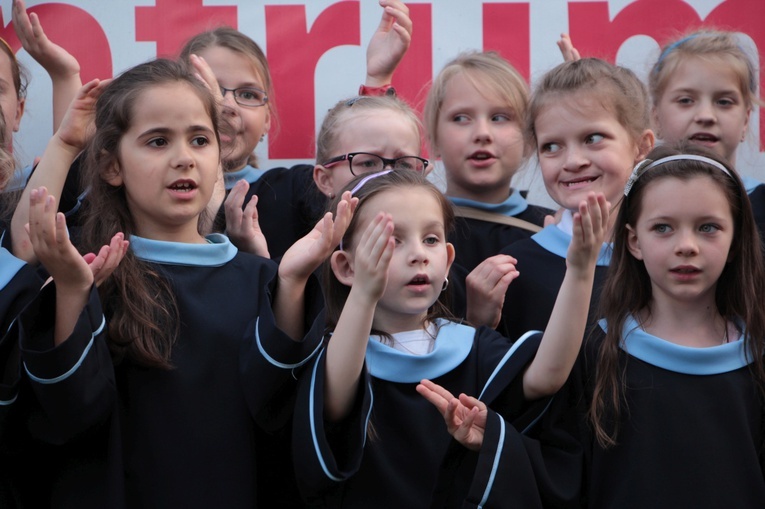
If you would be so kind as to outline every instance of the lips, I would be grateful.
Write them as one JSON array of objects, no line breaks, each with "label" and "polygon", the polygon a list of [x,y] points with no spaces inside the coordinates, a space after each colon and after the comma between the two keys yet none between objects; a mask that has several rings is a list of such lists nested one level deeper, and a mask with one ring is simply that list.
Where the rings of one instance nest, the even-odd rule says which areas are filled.
[{"label": "lips", "polygon": [[192,180],[186,179],[182,179],[174,182],[169,185],[168,188],[173,191],[181,193],[185,193],[190,192],[194,190],[198,187],[196,183]]},{"label": "lips", "polygon": [[475,166],[480,168],[484,167],[489,166],[495,162],[496,157],[492,152],[480,150],[472,153],[468,156],[468,160]]},{"label": "lips", "polygon": [[696,133],[690,136],[688,140],[696,142],[712,144],[718,142],[720,138],[717,136],[710,133],[700,132],[702,133]]},{"label": "lips", "polygon": [[412,278],[408,284],[408,286],[416,286],[429,285],[430,281],[428,276],[424,274],[419,274]]},{"label": "lips", "polygon": [[571,179],[560,182],[564,187],[574,189],[588,185],[594,182],[600,178],[600,176],[584,176],[573,179]]}]

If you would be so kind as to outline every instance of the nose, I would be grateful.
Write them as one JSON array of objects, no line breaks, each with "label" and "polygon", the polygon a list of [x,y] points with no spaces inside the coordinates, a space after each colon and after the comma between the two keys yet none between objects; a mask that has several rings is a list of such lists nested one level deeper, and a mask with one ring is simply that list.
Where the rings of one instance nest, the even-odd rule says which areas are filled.
[{"label": "nose", "polygon": [[491,129],[490,120],[485,118],[476,118],[474,122],[474,140],[479,143],[487,143],[491,141],[492,137]]},{"label": "nose", "polygon": [[703,124],[711,124],[716,122],[716,114],[714,106],[710,100],[701,100],[698,104],[695,114],[694,119],[695,122]]},{"label": "nose", "polygon": [[579,171],[584,168],[589,164],[589,160],[581,149],[575,146],[571,146],[566,149],[566,154],[563,166],[563,170],[574,172]]},{"label": "nose", "polygon": [[410,247],[408,255],[409,259],[409,263],[412,265],[419,265],[417,264],[427,265],[429,262],[429,258],[428,253],[424,246],[422,242],[413,242]]},{"label": "nose", "polygon": [[678,231],[676,239],[677,239],[675,251],[678,256],[688,257],[698,255],[698,245],[696,237],[693,232],[686,229]]},{"label": "nose", "polygon": [[188,167],[192,167],[194,164],[194,160],[191,148],[185,143],[179,143],[173,155],[173,158],[171,162],[173,168],[180,169],[184,169]]}]

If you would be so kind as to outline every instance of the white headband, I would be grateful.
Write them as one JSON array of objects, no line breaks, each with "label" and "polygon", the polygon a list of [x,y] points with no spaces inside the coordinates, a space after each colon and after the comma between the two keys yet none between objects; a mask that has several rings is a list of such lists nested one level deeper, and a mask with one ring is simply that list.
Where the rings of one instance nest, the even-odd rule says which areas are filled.
[{"label": "white headband", "polygon": [[625,186],[624,193],[625,198],[628,195],[635,182],[647,171],[664,163],[683,160],[689,160],[701,162],[711,165],[725,173],[726,175],[731,176],[730,172],[724,165],[717,161],[707,157],[693,154],[681,154],[665,157],[654,161],[648,160],[642,161],[635,166]]}]

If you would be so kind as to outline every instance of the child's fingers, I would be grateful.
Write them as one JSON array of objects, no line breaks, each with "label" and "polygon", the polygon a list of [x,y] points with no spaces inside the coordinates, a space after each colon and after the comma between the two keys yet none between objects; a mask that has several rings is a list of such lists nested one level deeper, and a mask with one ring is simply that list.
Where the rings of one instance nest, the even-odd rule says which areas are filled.
[{"label": "child's fingers", "polygon": [[487,409],[486,404],[482,401],[472,396],[463,393],[459,395],[459,401],[465,406],[469,408],[477,407],[480,411],[484,411]]},{"label": "child's fingers", "polygon": [[[448,400],[442,396],[432,388],[433,384],[428,381],[423,380],[416,388],[417,392],[438,409],[440,413],[444,416],[448,405]],[[430,385],[426,384],[427,381]]]}]

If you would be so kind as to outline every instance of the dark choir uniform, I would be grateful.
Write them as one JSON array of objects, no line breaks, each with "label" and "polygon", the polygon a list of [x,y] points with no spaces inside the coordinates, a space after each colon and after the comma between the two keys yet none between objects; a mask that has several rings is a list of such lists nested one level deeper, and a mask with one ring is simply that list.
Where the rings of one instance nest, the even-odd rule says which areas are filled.
[{"label": "dark choir uniform", "polygon": [[[765,438],[765,407],[749,369],[744,340],[707,348],[695,348],[680,346],[644,332],[631,317],[624,325],[620,364],[626,367],[626,404],[629,414],[621,420],[617,446],[606,450],[599,447],[585,425],[580,430],[585,450],[585,470],[584,500],[587,507],[653,508],[714,507],[761,508],[765,500],[765,456],[762,449]],[[585,423],[586,404],[591,400],[594,381],[595,346],[604,338],[607,324],[602,320],[593,344],[586,351],[586,364],[578,363],[567,390],[580,395],[577,408],[581,424]]]},{"label": "dark choir uniform", "polygon": [[[486,328],[477,329],[445,320],[438,320],[439,328],[433,351],[424,355],[409,355],[372,339],[368,343],[365,364],[356,401],[350,415],[340,423],[327,423],[323,417],[326,356],[322,352],[303,373],[294,420],[294,451],[298,482],[310,506],[359,508],[426,508],[432,499],[439,467],[452,441],[440,412],[415,391],[415,387],[422,378],[430,379],[455,394],[491,395],[495,399],[507,401],[507,407],[524,408],[521,375],[526,365],[534,358],[542,334],[531,333],[514,343]],[[483,490],[491,492],[493,488],[506,482],[503,478],[483,484]],[[531,411],[541,411],[535,405]]]},{"label": "dark choir uniform", "polygon": [[765,240],[765,184],[749,177],[742,177],[742,180],[746,188],[754,214],[756,224],[760,233],[761,238]]},{"label": "dark choir uniform", "polygon": [[[506,337],[517,337],[529,330],[545,330],[566,270],[566,256],[571,239],[571,235],[555,225],[550,225],[529,239],[517,242],[502,250],[503,254],[511,255],[517,259],[517,270],[521,273],[509,286],[503,307],[501,320],[497,330]],[[590,323],[595,321],[598,317],[594,315],[599,299],[600,290],[604,281],[611,255],[611,246],[605,243],[601,248],[596,268],[593,291],[590,307]]]},{"label": "dark choir uniform", "polygon": [[[298,240],[310,232],[322,216],[327,205],[327,199],[317,188],[313,180],[313,165],[301,164],[288,168],[274,168],[265,172],[252,182],[242,206],[245,207],[253,195],[259,196],[257,206],[260,227],[267,241],[270,255],[273,259],[279,258]],[[222,207],[216,220],[216,225],[225,225],[224,209]],[[231,179],[231,188],[237,182]],[[228,189],[229,176],[226,175]]]},{"label": "dark choir uniform", "polygon": [[[449,241],[454,244],[456,253],[455,262],[464,268],[468,273],[487,258],[499,254],[502,248],[519,240],[527,239],[534,233],[521,228],[493,222],[470,218],[457,217],[454,230],[450,235]],[[545,215],[553,213],[549,209],[528,204],[521,192],[512,189],[508,199],[498,204],[491,204],[460,198],[448,197],[455,206],[468,207],[509,217],[514,217],[542,227]]]},{"label": "dark choir uniform", "polygon": [[[70,338],[55,348],[52,337],[55,291],[47,287],[19,319],[24,365],[48,422],[40,422],[36,434],[54,443],[76,444],[66,457],[53,490],[53,507],[206,507],[247,508],[258,507],[257,465],[267,459],[257,456],[258,428],[275,429],[288,423],[293,405],[294,370],[307,361],[318,347],[318,341],[294,342],[276,327],[269,300],[277,280],[274,262],[238,251],[223,235],[210,235],[207,244],[181,244],[130,237],[132,251],[169,281],[175,293],[179,312],[179,336],[173,347],[171,371],[139,366],[127,359],[113,367],[105,337],[110,309],[102,309],[95,289]],[[319,303],[306,302],[306,320],[314,319]],[[307,295],[313,295],[314,287],[307,289]]]}]

